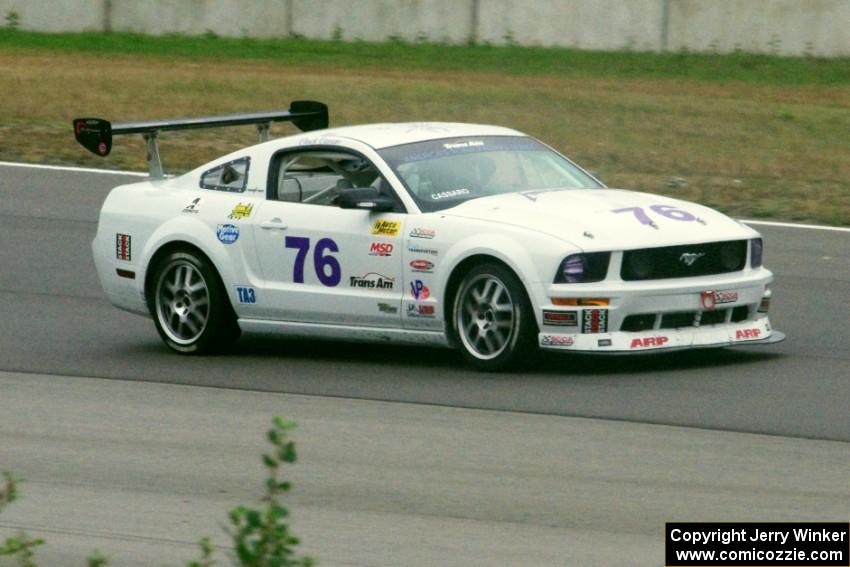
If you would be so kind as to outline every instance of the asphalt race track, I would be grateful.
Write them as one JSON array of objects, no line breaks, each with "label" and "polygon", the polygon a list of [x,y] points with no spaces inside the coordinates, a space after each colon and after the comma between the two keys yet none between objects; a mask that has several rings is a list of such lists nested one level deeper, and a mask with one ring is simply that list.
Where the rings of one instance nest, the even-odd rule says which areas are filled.
[{"label": "asphalt race track", "polygon": [[457,354],[439,349],[419,350],[397,346],[243,338],[235,354],[203,358],[178,357],[165,350],[150,320],[120,311],[108,304],[96,279],[90,249],[100,205],[111,186],[138,179],[115,175],[0,167],[0,313],[0,370],[216,386],[251,390],[371,399],[600,418],[850,441],[850,319],[847,308],[850,297],[850,233],[759,226],[766,240],[765,264],[776,273],[772,317],[774,327],[787,333],[788,341],[775,346],[687,352],[658,356],[606,358],[548,355],[530,361],[527,372],[487,376],[464,368]]},{"label": "asphalt race track", "polygon": [[767,347],[709,350],[640,357],[536,356],[522,373],[488,375],[465,369],[459,356],[448,350],[243,337],[233,354],[200,358],[174,356],[162,344],[150,320],[117,310],[102,296],[89,250],[100,206],[111,186],[138,179],[124,175],[0,166],[0,470],[12,468],[28,478],[27,497],[0,517],[0,539],[20,527],[57,543],[45,564],[77,564],[94,546],[119,551],[120,565],[159,564],[174,557],[151,553],[172,549],[189,557],[198,535],[215,532],[225,509],[254,495],[244,466],[262,451],[261,439],[250,440],[280,408],[300,422],[304,456],[295,473],[297,532],[324,565],[485,565],[660,564],[663,521],[846,521],[850,503],[846,472],[850,467],[850,232],[758,226],[766,241],[765,264],[774,271],[772,322],[789,336],[784,343]]}]

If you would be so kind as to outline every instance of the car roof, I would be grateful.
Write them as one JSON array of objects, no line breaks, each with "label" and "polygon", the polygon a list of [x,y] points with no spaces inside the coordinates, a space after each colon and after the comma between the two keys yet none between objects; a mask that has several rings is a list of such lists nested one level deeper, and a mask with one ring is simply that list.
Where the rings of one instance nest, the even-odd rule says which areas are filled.
[{"label": "car roof", "polygon": [[438,139],[459,137],[505,135],[514,136],[526,136],[519,131],[499,126],[475,124],[442,122],[411,122],[407,123],[380,123],[341,127],[308,132],[295,137],[308,139],[316,137],[329,138],[336,136],[357,140],[378,149],[404,144]]}]

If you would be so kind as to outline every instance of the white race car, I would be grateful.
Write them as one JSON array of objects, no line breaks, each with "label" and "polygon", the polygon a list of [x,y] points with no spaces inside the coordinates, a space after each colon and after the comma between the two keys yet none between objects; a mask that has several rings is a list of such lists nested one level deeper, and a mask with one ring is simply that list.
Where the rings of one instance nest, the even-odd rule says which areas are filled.
[{"label": "white race car", "polygon": [[[112,304],[152,318],[164,342],[175,351],[188,354],[216,352],[234,341],[242,331],[300,336],[454,346],[476,367],[492,371],[522,363],[531,348],[588,353],[638,353],[673,349],[773,343],[785,338],[768,321],[772,273],[762,266],[763,241],[755,230],[704,206],[657,195],[606,188],[598,179],[538,140],[504,127],[453,123],[376,124],[327,129],[327,106],[317,102],[296,101],[288,111],[113,125],[102,119],[84,118],[73,121],[77,141],[98,155],[109,155],[113,135],[138,133],[146,137],[151,180],[113,188],[103,205],[93,248],[99,279]],[[264,141],[272,122],[290,121],[306,132],[244,148],[177,177],[164,177],[157,148],[157,134],[170,130],[255,123]]]}]

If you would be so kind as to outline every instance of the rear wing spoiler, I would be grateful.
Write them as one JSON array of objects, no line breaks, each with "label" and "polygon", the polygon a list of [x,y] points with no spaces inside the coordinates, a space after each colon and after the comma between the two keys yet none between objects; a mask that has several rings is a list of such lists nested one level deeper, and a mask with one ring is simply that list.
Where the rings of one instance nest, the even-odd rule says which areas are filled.
[{"label": "rear wing spoiler", "polygon": [[112,137],[116,135],[133,134],[142,134],[147,146],[147,160],[150,176],[154,178],[160,178],[164,176],[158,149],[157,140],[159,132],[166,131],[196,129],[254,124],[257,128],[261,142],[269,140],[269,128],[273,122],[290,121],[303,132],[328,128],[328,108],[324,103],[313,101],[293,101],[288,111],[237,114],[207,117],[114,124],[99,118],[77,118],[72,121],[77,142],[96,155],[103,157],[109,155],[112,147]]}]

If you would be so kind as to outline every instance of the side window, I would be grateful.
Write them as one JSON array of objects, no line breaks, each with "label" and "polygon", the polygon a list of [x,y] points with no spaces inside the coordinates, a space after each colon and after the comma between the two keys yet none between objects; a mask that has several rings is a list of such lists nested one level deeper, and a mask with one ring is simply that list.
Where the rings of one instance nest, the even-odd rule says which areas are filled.
[{"label": "side window", "polygon": [[348,188],[374,187],[383,193],[396,199],[399,211],[403,211],[403,207],[395,194],[372,163],[361,156],[343,151],[315,150],[294,152],[276,157],[270,186],[276,192],[270,193],[269,198],[281,201],[327,206],[336,206],[336,198],[340,192]]},{"label": "side window", "polygon": [[215,167],[203,173],[200,180],[200,186],[203,188],[231,192],[244,192],[247,184],[247,178],[250,165],[250,157],[244,157]]}]

